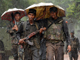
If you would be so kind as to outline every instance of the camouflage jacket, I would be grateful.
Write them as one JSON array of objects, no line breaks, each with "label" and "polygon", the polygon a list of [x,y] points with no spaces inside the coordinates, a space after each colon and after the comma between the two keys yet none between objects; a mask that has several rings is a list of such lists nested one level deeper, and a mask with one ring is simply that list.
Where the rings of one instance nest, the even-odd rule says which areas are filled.
[{"label": "camouflage jacket", "polygon": [[[22,26],[21,24],[19,31],[17,32],[17,36],[20,41],[20,37],[22,33],[24,36],[25,37],[29,35],[30,33],[34,32],[39,29],[40,29],[38,22],[35,22],[34,20],[34,24],[30,25],[29,21],[25,22],[24,22]],[[34,46],[37,46],[35,47],[40,48],[40,34],[38,34],[29,39],[29,41],[33,42],[34,44]]]},{"label": "camouflage jacket", "polygon": [[[12,26],[13,28],[15,24],[12,22],[11,21],[7,28],[7,31],[10,35],[12,39],[12,43],[16,44],[17,42],[18,44],[17,36],[16,35],[17,31],[13,30],[12,31]],[[22,21],[18,22],[17,23],[18,29],[22,23],[20,22]]]},{"label": "camouflage jacket", "polygon": [[71,42],[71,46],[72,50],[78,49],[79,50],[80,50],[79,43],[79,42],[78,38],[74,37],[72,37],[70,38]]},{"label": "camouflage jacket", "polygon": [[[69,46],[71,42],[70,41],[70,37],[68,32],[68,28],[67,25],[63,19],[64,18],[57,18],[55,21],[54,19],[50,17],[50,18],[39,20],[43,22],[44,27],[46,27],[46,29],[49,25],[48,21],[53,22],[55,23],[53,24],[57,24],[57,23],[61,22],[62,28],[61,29],[64,34],[63,33],[64,37],[64,41],[65,39]],[[53,26],[53,28],[54,28],[54,27]],[[47,28],[47,30],[48,30],[48,29]]]},{"label": "camouflage jacket", "polygon": [[[15,24],[12,22],[11,21],[7,27],[7,31],[9,34],[13,34],[10,36],[13,36],[15,32],[18,32],[13,30],[12,31],[12,26],[13,28]],[[18,28],[19,28],[21,24],[21,20],[20,22],[17,22],[17,24]]]}]

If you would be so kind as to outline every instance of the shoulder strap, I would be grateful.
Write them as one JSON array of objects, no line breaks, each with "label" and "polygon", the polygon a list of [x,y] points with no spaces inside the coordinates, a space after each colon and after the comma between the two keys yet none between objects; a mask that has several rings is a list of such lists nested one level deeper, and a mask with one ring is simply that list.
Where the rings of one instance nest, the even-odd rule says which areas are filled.
[{"label": "shoulder strap", "polygon": [[46,30],[55,22],[53,21],[47,28]]},{"label": "shoulder strap", "polygon": [[24,33],[26,33],[27,21],[22,23],[23,27],[23,33],[25,37],[27,35]]},{"label": "shoulder strap", "polygon": [[37,22],[35,22],[35,24],[38,31],[39,28]]},{"label": "shoulder strap", "polygon": [[[57,20],[56,23],[59,22],[59,23],[62,23],[63,22],[63,19],[59,18],[59,20],[58,19],[56,19]],[[47,30],[54,23],[54,21],[47,27]],[[60,19],[61,19],[61,20]],[[59,20],[60,20],[60,21]]]},{"label": "shoulder strap", "polygon": [[27,26],[27,21],[25,22],[23,22],[23,31],[25,31]]}]

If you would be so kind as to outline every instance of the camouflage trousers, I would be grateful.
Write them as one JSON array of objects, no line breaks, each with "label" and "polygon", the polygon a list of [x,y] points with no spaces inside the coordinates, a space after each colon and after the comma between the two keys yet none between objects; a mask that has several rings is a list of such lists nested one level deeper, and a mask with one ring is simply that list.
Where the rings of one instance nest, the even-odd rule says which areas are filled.
[{"label": "camouflage trousers", "polygon": [[40,60],[39,49],[35,47],[31,47],[30,49],[32,54],[31,53],[32,60]]},{"label": "camouflage trousers", "polygon": [[35,47],[31,47],[26,49],[25,50],[25,60],[40,60],[39,49],[38,49]]},{"label": "camouflage trousers", "polygon": [[21,45],[18,45],[18,60],[24,60],[24,48],[21,48]]},{"label": "camouflage trousers", "polygon": [[13,44],[12,47],[12,54],[14,58],[14,60],[24,60],[23,54],[24,50],[24,49],[20,47],[22,46],[15,44]]},{"label": "camouflage trousers", "polygon": [[64,42],[58,42],[60,43],[53,44],[49,42],[47,42],[46,45],[46,60],[54,60],[55,57],[55,60],[63,60],[64,58],[64,51],[63,46],[64,48],[63,43]]},{"label": "camouflage trousers", "polygon": [[31,60],[31,52],[30,54],[31,50],[26,46],[24,49],[24,60]]},{"label": "camouflage trousers", "polygon": [[21,48],[21,45],[18,45],[18,41],[17,38],[13,36],[12,39],[11,44],[12,42],[12,52],[14,59],[15,60],[24,60],[23,54],[24,52],[24,48]]},{"label": "camouflage trousers", "polygon": [[18,60],[18,45],[14,44],[12,44],[12,54],[14,58],[14,60]]},{"label": "camouflage trousers", "polygon": [[69,53],[69,56],[70,60],[74,60],[72,59],[77,60],[78,60],[78,53],[77,49],[73,50]]}]

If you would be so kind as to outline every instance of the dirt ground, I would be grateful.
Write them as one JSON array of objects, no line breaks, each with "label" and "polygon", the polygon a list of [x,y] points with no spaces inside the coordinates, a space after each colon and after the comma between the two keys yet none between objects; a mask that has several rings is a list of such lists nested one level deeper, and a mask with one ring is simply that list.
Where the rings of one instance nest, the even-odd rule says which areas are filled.
[{"label": "dirt ground", "polygon": [[[69,58],[68,54],[65,54],[64,56],[64,60],[69,60]],[[78,60],[80,60],[80,56],[79,54]],[[9,60],[13,60],[15,59],[11,59]]]},{"label": "dirt ground", "polygon": [[[69,55],[68,54],[66,55],[65,53],[64,58],[64,60],[69,60]],[[80,56],[79,54],[78,60],[80,60]]]}]

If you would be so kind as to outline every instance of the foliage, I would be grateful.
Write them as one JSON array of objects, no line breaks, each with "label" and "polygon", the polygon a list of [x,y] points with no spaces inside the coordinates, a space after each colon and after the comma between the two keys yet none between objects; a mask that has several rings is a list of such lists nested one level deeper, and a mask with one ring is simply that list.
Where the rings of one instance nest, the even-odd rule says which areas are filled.
[{"label": "foliage", "polygon": [[[1,16],[2,13],[7,10],[11,8],[16,8],[14,7],[19,8],[20,8],[24,9],[28,7],[30,5],[37,3],[44,2],[48,2],[49,3],[50,2],[54,4],[58,5],[64,8],[65,9],[67,18],[73,18],[79,20],[80,20],[80,16],[79,18],[80,14],[80,11],[79,13],[80,9],[79,6],[80,8],[80,0],[0,0],[0,16]],[[0,24],[1,25],[6,25],[3,23],[1,23],[2,22],[0,17]]]}]

